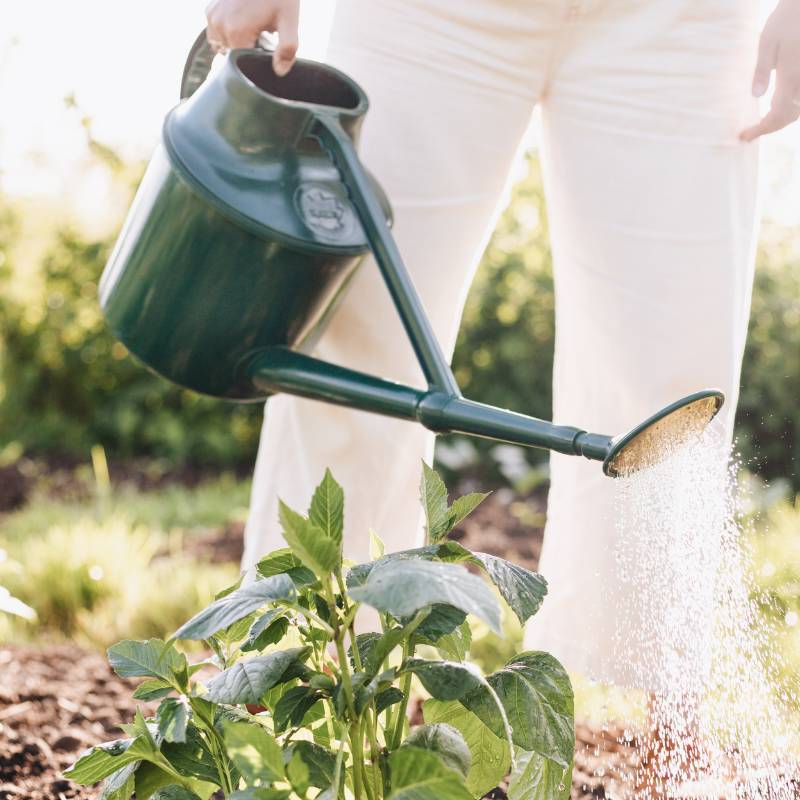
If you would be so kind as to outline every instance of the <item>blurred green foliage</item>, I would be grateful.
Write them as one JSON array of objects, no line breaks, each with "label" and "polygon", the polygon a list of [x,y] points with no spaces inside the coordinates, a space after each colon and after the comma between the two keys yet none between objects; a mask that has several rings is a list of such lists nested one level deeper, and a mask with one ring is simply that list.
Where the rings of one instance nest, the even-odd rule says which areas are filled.
[{"label": "blurred green foliage", "polygon": [[[59,226],[36,265],[35,288],[22,298],[12,290],[15,274],[14,252],[20,233],[12,210],[0,200],[0,448],[18,442],[28,454],[56,450],[85,456],[93,444],[102,444],[112,459],[141,455],[164,457],[174,464],[189,462],[225,465],[254,458],[261,417],[260,405],[239,406],[211,400],[174,387],[149,373],[108,332],[96,300],[97,283],[112,241],[96,241],[72,228]],[[538,161],[529,156],[527,176],[515,186],[511,201],[489,244],[468,299],[453,367],[466,396],[549,419],[554,325],[553,284],[545,205]],[[767,478],[789,478],[799,489],[800,367],[800,236],[796,231],[767,227],[762,235],[737,430],[744,463]],[[499,473],[493,459],[481,458],[481,471],[488,482]],[[486,454],[494,445],[473,440],[461,452]],[[544,451],[526,450],[523,457],[532,465],[546,460]],[[112,172],[122,167],[104,155],[101,159]]]},{"label": "blurred green foliage", "polygon": [[144,369],[109,332],[97,301],[97,284],[112,242],[87,240],[80,232],[66,227],[58,230],[40,262],[39,291],[20,298],[12,291],[16,226],[8,213],[0,230],[0,254],[7,254],[0,276],[0,447],[18,441],[28,453],[53,451],[86,455],[93,444],[101,444],[116,458],[140,455],[167,457],[174,462],[229,464],[251,456],[256,446],[261,414],[261,405],[237,405],[221,403],[175,387]]},{"label": "blurred green foliage", "polygon": [[213,599],[215,593],[237,579],[236,547],[220,550],[221,563],[207,563],[215,543],[237,542],[239,531],[225,531],[230,524],[244,521],[250,485],[225,474],[191,489],[174,484],[153,492],[137,492],[134,487],[116,487],[109,495],[98,492],[93,502],[57,499],[46,495],[34,495],[25,507],[0,519],[0,583],[35,610],[36,618],[30,621],[0,614],[0,641],[35,641],[67,639],[102,649],[116,640],[130,636],[167,638],[182,622]]}]

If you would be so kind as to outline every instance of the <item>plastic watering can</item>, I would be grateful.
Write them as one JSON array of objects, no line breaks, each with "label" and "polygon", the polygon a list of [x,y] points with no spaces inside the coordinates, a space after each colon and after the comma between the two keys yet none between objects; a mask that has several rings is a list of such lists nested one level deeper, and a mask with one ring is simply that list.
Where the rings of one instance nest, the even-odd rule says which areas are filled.
[{"label": "plastic watering can", "polygon": [[[217,70],[210,71],[213,55],[202,33],[190,53],[182,81],[181,103],[166,116],[161,142],[147,170],[101,280],[99,298],[112,330],[131,352],[163,377],[192,390],[229,400],[258,401],[280,391],[414,421],[436,432],[457,432],[601,460],[608,475],[625,474],[660,460],[677,444],[700,432],[720,409],[724,396],[717,390],[703,390],[674,402],[629,432],[619,437],[596,434],[464,399],[439,345],[390,231],[391,211],[385,195],[357,158],[357,143],[368,102],[363,90],[345,74],[329,66],[301,59],[283,79],[273,73],[270,52],[262,48],[232,50]],[[371,250],[422,369],[428,387],[414,388],[319,360],[309,354],[357,268]]]}]

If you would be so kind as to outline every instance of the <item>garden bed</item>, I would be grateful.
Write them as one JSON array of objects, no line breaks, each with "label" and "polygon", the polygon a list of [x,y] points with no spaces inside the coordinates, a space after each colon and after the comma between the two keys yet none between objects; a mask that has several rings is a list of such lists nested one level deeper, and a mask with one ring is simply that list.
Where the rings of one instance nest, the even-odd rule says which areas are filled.
[{"label": "garden bed", "polygon": [[[100,741],[105,741],[124,735],[118,725],[131,720],[137,703],[131,696],[134,682],[121,679],[111,671],[102,655],[65,645],[43,648],[0,647],[0,673],[3,677],[0,687],[0,800],[97,800],[101,793],[99,788],[82,787],[64,779],[61,774],[82,750]],[[573,798],[624,798],[624,776],[633,770],[637,762],[635,740],[612,726],[604,729],[583,724],[578,726]],[[504,793],[494,792],[493,800],[502,800]]]}]

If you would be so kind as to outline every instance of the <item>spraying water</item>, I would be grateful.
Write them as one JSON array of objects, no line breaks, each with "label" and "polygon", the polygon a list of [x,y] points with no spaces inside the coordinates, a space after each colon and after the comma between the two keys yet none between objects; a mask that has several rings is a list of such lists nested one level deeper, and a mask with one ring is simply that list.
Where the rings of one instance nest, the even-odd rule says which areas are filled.
[{"label": "spraying water", "polygon": [[623,652],[637,653],[629,668],[631,685],[647,687],[650,692],[650,728],[636,781],[636,798],[752,798],[760,800],[794,800],[797,796],[788,748],[791,739],[787,708],[798,709],[797,697],[776,697],[779,655],[769,649],[770,632],[759,610],[751,576],[751,562],[743,533],[735,480],[736,468],[719,433],[709,428],[693,442],[676,448],[667,460],[619,480],[617,515],[619,532],[616,563],[630,600],[620,612],[616,645]]}]

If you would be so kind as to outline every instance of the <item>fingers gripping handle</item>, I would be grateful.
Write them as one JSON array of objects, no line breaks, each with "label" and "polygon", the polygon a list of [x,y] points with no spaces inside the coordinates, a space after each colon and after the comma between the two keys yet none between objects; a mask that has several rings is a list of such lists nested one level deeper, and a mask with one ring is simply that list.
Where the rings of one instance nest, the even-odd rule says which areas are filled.
[{"label": "fingers gripping handle", "polygon": [[[198,35],[190,50],[184,68],[181,81],[180,96],[182,100],[191,96],[208,77],[216,52],[208,40],[206,28]],[[267,51],[275,50],[272,39],[267,33],[262,33],[255,45]]]}]

